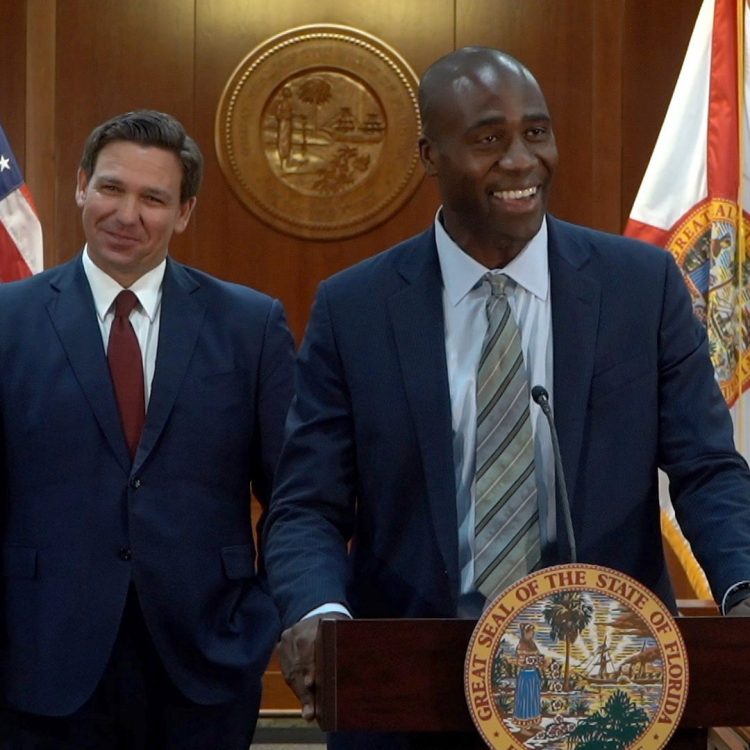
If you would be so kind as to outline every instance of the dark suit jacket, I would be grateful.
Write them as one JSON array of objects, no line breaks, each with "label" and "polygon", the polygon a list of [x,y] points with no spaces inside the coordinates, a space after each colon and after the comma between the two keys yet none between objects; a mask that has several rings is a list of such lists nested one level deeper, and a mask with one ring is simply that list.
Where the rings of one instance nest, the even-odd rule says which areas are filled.
[{"label": "dark suit jacket", "polygon": [[228,700],[263,671],[278,633],[278,616],[270,598],[258,581],[249,512],[250,484],[263,504],[268,500],[291,390],[293,346],[280,303],[252,290],[221,281],[168,259],[164,280],[157,359],[143,437],[132,466],[122,431],[90,290],[79,258],[29,279],[0,287],[0,395],[2,491],[2,596],[1,671],[6,699],[16,709],[47,715],[69,714],[85,702],[101,677],[114,642],[129,585],[135,585],[149,631],[166,668],[178,687],[193,701],[209,704]]},{"label": "dark suit jacket", "polygon": [[[344,602],[357,617],[454,617],[459,586],[455,484],[442,303],[442,281],[432,229],[322,283],[298,359],[296,390],[268,522],[266,552],[271,586],[286,627],[323,602]],[[745,462],[733,449],[731,420],[713,376],[703,328],[695,318],[680,273],[668,252],[548,218],[553,336],[555,413],[580,562],[607,565],[632,575],[673,606],[673,596],[662,551],[657,490],[657,466],[668,471],[678,516],[718,596],[733,583],[750,577],[750,476]],[[557,560],[565,562],[568,545],[560,522]],[[344,541],[353,538],[350,556]]]}]

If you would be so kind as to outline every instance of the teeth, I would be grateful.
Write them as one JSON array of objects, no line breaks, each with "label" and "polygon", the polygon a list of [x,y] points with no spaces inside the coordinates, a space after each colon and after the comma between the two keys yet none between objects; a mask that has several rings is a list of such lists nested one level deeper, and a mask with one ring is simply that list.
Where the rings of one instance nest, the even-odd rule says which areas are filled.
[{"label": "teeth", "polygon": [[499,198],[507,200],[516,200],[530,197],[536,194],[537,190],[537,187],[532,187],[521,190],[514,190],[496,191],[492,194]]}]

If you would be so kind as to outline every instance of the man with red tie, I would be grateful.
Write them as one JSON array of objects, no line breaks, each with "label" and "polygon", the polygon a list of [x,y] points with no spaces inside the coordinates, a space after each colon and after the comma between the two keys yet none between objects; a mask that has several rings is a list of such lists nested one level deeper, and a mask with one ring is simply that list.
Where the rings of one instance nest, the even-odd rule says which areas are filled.
[{"label": "man with red tie", "polygon": [[252,738],[260,699],[260,678],[280,629],[275,608],[260,581],[249,514],[250,491],[265,505],[268,500],[292,386],[293,343],[279,302],[248,288],[224,282],[169,258],[169,240],[188,227],[202,175],[202,153],[177,120],[160,112],[138,110],[99,125],[86,141],[74,198],[81,209],[86,246],[75,259],[35,277],[0,288],[0,420],[2,424],[2,633],[0,670],[4,702],[1,748],[157,748],[246,750]]}]

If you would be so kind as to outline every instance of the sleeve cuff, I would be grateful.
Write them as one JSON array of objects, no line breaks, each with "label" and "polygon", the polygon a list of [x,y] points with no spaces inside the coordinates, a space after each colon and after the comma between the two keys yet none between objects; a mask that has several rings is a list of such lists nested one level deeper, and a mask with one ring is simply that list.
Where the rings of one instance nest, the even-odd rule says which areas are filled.
[{"label": "sleeve cuff", "polygon": [[729,609],[750,596],[750,581],[741,581],[729,587],[722,598],[720,610],[724,616]]},{"label": "sleeve cuff", "polygon": [[333,613],[340,613],[352,618],[352,616],[348,609],[343,605],[339,603],[326,603],[312,610],[299,619],[303,620],[317,615]]}]

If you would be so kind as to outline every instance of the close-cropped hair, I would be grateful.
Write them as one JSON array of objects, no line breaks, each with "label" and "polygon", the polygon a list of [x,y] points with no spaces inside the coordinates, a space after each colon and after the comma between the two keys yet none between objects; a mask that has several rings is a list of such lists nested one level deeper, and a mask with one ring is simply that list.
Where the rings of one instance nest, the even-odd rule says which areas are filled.
[{"label": "close-cropped hair", "polygon": [[109,143],[123,141],[161,148],[171,151],[178,157],[183,169],[180,201],[184,202],[197,195],[202,180],[203,168],[203,156],[197,144],[186,132],[182,124],[171,115],[153,110],[138,110],[119,115],[97,126],[90,134],[85,144],[80,164],[81,169],[88,178],[92,177],[99,153]]}]

